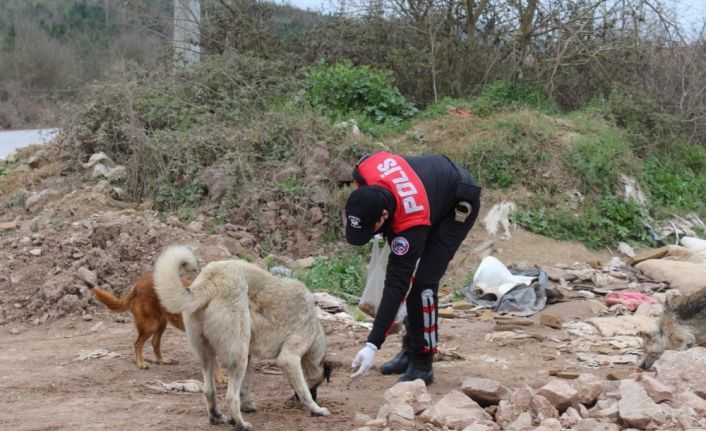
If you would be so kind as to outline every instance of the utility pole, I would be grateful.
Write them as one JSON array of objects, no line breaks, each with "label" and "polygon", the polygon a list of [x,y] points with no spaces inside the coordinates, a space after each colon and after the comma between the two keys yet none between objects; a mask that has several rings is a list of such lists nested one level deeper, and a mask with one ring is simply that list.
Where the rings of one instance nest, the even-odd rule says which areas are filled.
[{"label": "utility pole", "polygon": [[201,14],[200,5],[200,0],[174,0],[174,8],[173,39],[175,59],[175,65],[181,66],[199,62],[200,54],[201,50],[200,45],[200,18]]}]

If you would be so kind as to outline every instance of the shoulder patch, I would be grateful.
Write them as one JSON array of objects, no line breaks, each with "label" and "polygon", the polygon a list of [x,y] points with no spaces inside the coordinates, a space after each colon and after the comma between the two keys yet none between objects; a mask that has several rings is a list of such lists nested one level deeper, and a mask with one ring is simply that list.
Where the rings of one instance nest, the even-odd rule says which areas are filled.
[{"label": "shoulder patch", "polygon": [[395,254],[401,256],[406,254],[409,250],[409,243],[406,238],[399,236],[401,237],[396,237],[392,240],[391,245],[391,251]]}]

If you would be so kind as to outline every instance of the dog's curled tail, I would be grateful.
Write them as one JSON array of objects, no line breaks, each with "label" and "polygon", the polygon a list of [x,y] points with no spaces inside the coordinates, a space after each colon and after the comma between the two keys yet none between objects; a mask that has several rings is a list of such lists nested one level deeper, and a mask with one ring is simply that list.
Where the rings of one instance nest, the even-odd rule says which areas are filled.
[{"label": "dog's curled tail", "polygon": [[155,264],[154,279],[154,286],[161,303],[169,312],[178,313],[185,311],[191,312],[198,308],[201,301],[193,295],[193,293],[182,284],[179,273],[180,268],[183,266],[188,270],[197,270],[197,261],[195,256],[191,250],[184,246],[175,245],[169,247],[160,254]]},{"label": "dog's curled tail", "polygon": [[121,298],[117,297],[110,292],[97,287],[92,287],[91,289],[97,299],[113,312],[119,313],[128,311],[130,303],[135,294],[134,288],[131,289],[128,294]]}]

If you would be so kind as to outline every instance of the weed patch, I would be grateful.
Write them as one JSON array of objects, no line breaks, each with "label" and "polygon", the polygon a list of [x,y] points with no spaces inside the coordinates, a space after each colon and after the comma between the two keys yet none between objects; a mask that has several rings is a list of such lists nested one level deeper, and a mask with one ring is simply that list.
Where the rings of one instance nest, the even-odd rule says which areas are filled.
[{"label": "weed patch", "polygon": [[326,259],[317,259],[313,267],[303,275],[297,277],[306,284],[311,291],[318,292],[327,292],[333,295],[345,299],[349,304],[357,303],[365,284],[367,267],[367,263],[362,253],[353,251]]}]

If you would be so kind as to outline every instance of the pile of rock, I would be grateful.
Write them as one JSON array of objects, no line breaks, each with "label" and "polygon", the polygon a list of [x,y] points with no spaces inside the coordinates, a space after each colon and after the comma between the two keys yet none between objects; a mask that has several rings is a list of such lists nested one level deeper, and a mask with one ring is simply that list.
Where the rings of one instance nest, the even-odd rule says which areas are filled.
[{"label": "pile of rock", "polygon": [[356,431],[431,429],[474,431],[505,430],[618,430],[626,428],[654,430],[664,429],[706,428],[706,378],[701,371],[706,368],[706,348],[695,348],[682,352],[668,351],[655,363],[656,373],[635,374],[624,380],[602,380],[592,374],[582,374],[574,380],[555,379],[536,389],[526,386],[510,389],[495,381],[481,378],[466,378],[459,390],[452,391],[433,404],[422,381],[397,384],[384,393],[386,404],[381,407],[375,419],[359,414],[356,419],[360,426]]}]

